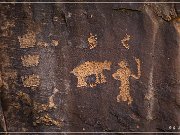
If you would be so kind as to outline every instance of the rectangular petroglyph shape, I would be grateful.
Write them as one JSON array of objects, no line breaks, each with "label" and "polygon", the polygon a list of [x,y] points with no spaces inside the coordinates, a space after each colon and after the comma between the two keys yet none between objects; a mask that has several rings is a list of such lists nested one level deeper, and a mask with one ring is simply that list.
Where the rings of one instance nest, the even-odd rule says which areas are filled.
[{"label": "rectangular petroglyph shape", "polygon": [[39,55],[25,55],[21,57],[22,62],[23,66],[27,67],[36,66],[38,65],[39,61]]},{"label": "rectangular petroglyph shape", "polygon": [[42,47],[48,47],[49,46],[48,43],[47,43],[43,41],[38,41],[37,46]]},{"label": "rectangular petroglyph shape", "polygon": [[37,75],[32,74],[34,75],[24,76],[26,77],[21,77],[23,82],[24,87],[38,87],[40,83],[40,77]]},{"label": "rectangular petroglyph shape", "polygon": [[140,60],[136,58],[135,57],[136,64],[137,62],[137,67],[138,71],[137,75],[132,74],[132,72],[129,67],[129,64],[124,60],[119,63],[118,64],[120,68],[121,69],[119,69],[112,75],[114,79],[118,80],[120,81],[120,85],[119,89],[120,91],[118,96],[117,97],[117,102],[123,101],[127,101],[129,105],[130,104],[131,104],[133,100],[130,94],[130,77],[133,77],[135,79],[139,79],[141,75],[140,66]]},{"label": "rectangular petroglyph shape", "polygon": [[28,33],[22,36],[23,37],[19,36],[18,37],[20,44],[20,48],[27,48],[34,47],[36,43],[36,33],[34,32],[28,32]]}]

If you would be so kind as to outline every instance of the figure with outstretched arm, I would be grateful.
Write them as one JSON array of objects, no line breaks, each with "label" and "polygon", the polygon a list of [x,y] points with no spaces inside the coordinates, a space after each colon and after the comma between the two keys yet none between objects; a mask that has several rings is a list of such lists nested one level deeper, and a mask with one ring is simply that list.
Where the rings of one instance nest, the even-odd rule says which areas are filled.
[{"label": "figure with outstretched arm", "polygon": [[117,102],[123,101],[127,101],[129,105],[130,104],[131,104],[133,100],[130,94],[130,85],[129,78],[132,77],[135,79],[139,79],[141,75],[140,66],[140,60],[136,58],[135,59],[135,60],[137,64],[137,68],[138,72],[137,75],[132,74],[128,64],[125,60],[124,62],[124,60],[117,64],[120,66],[120,69],[119,69],[112,75],[114,79],[119,80],[121,84],[119,88],[120,90],[119,95],[117,97]]}]

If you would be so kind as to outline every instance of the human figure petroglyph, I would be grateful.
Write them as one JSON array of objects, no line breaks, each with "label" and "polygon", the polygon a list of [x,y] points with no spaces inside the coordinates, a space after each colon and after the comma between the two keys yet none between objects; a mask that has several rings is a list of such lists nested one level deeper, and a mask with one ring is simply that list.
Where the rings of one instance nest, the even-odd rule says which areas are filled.
[{"label": "human figure petroglyph", "polygon": [[78,81],[77,87],[89,86],[88,85],[86,81],[86,77],[90,76],[91,75],[95,75],[96,79],[95,84],[91,84],[90,87],[92,87],[96,86],[96,84],[104,83],[106,82],[106,78],[104,74],[103,75],[103,70],[110,70],[111,68],[111,64],[113,63],[106,61],[102,62],[98,62],[92,61],[93,62],[88,61],[84,63],[75,68],[70,72],[72,73],[77,77]]},{"label": "human figure petroglyph", "polygon": [[135,59],[135,60],[137,64],[137,68],[138,72],[137,75],[132,74],[128,64],[126,61],[122,61],[119,63],[118,64],[120,67],[121,68],[117,70],[117,72],[112,75],[114,79],[119,80],[120,80],[121,86],[119,87],[120,91],[119,95],[117,97],[117,102],[120,102],[121,100],[123,101],[127,101],[129,105],[130,104],[131,104],[133,100],[130,94],[130,85],[129,78],[132,77],[135,79],[139,79],[141,75],[140,66],[140,60],[136,58]]}]

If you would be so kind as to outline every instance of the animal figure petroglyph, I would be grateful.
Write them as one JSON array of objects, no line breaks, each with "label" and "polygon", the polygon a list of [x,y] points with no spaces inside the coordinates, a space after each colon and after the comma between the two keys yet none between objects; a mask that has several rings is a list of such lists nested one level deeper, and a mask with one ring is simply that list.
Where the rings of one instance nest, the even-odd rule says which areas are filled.
[{"label": "animal figure petroglyph", "polygon": [[91,84],[90,87],[92,87],[96,86],[96,84],[104,83],[106,82],[106,78],[104,74],[103,75],[103,70],[110,70],[111,68],[111,64],[113,63],[106,61],[102,62],[98,62],[92,61],[93,62],[88,61],[84,63],[75,68],[70,72],[72,73],[77,77],[78,81],[77,87],[89,86],[88,85],[86,81],[86,77],[90,76],[91,75],[95,75],[96,79],[95,84]]},{"label": "animal figure petroglyph", "polygon": [[117,72],[112,75],[114,79],[119,80],[120,80],[121,84],[120,88],[119,86],[120,91],[119,95],[117,97],[117,102],[120,102],[121,100],[123,101],[127,101],[129,105],[130,104],[131,104],[133,100],[131,96],[130,95],[130,85],[129,78],[132,77],[135,79],[139,79],[141,75],[140,66],[140,60],[135,58],[135,60],[137,64],[138,74],[137,76],[131,73],[131,71],[128,66],[128,63],[126,61],[122,61],[119,63],[118,64],[120,67],[121,68],[117,70]]}]

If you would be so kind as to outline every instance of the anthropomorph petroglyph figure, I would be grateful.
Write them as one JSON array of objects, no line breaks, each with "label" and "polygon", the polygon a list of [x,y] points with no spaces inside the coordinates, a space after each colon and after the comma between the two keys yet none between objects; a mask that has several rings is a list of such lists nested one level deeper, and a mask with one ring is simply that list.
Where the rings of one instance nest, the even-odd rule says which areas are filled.
[{"label": "anthropomorph petroglyph figure", "polygon": [[135,59],[135,60],[137,64],[137,68],[138,72],[137,75],[132,74],[130,68],[128,67],[128,63],[126,61],[122,61],[119,63],[118,64],[120,67],[121,68],[117,70],[117,72],[112,75],[114,79],[119,80],[120,80],[121,86],[119,87],[120,91],[119,95],[117,97],[117,102],[123,101],[127,101],[129,105],[130,104],[131,104],[133,100],[131,96],[130,95],[130,85],[129,78],[132,77],[135,79],[139,79],[141,75],[140,66],[140,60],[136,58]]},{"label": "anthropomorph petroglyph figure", "polygon": [[72,73],[77,77],[78,81],[77,87],[89,86],[88,85],[86,81],[86,77],[90,76],[91,75],[95,75],[96,79],[95,84],[91,84],[90,87],[92,87],[96,86],[96,84],[104,83],[106,82],[106,78],[104,74],[103,75],[103,70],[110,70],[111,68],[111,64],[113,63],[106,61],[102,62],[98,62],[92,61],[93,62],[88,61],[84,63],[75,68],[70,72]]}]

